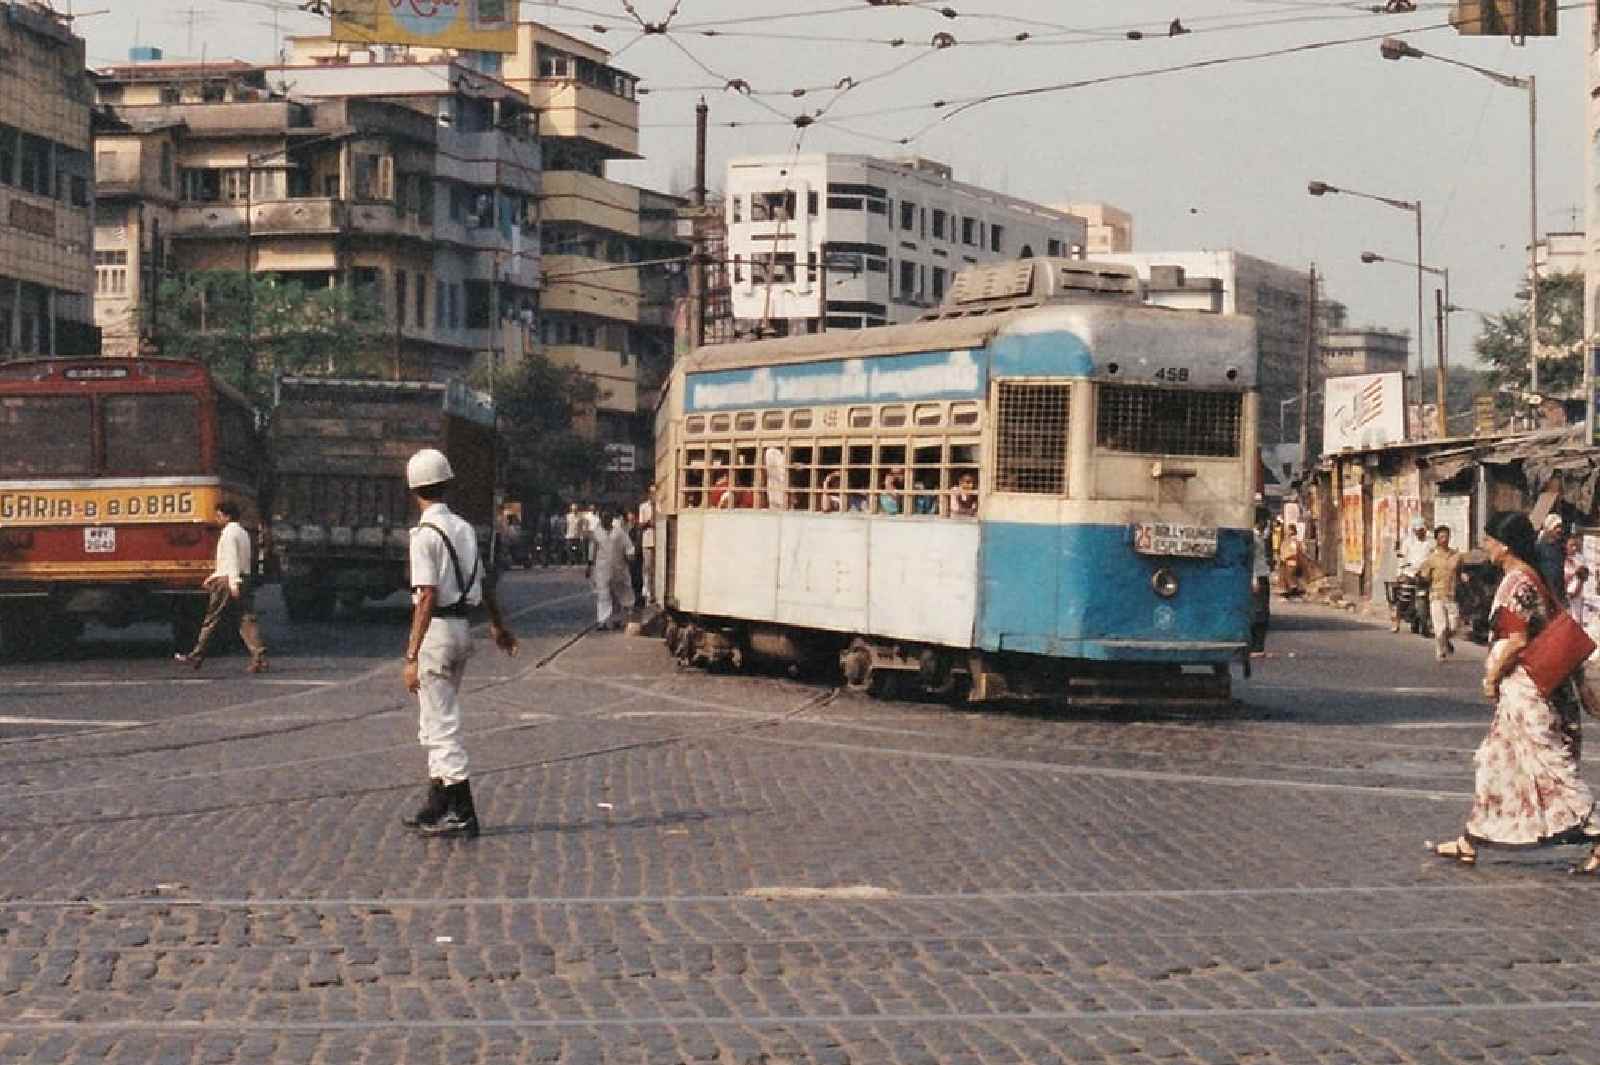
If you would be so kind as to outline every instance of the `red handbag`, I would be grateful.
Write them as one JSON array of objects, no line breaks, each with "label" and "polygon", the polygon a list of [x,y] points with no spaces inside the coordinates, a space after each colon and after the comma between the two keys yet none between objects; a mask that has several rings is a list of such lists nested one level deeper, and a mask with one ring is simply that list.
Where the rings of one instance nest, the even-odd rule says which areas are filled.
[{"label": "red handbag", "polygon": [[1547,696],[1576,671],[1596,649],[1596,644],[1572,616],[1556,604],[1541,582],[1540,587],[1547,606],[1553,613],[1551,619],[1520,653],[1519,662],[1542,696]]}]

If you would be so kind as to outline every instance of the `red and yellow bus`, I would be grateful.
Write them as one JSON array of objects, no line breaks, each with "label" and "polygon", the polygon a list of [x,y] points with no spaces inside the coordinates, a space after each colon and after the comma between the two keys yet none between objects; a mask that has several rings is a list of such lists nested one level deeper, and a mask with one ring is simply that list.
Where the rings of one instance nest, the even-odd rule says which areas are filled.
[{"label": "red and yellow bus", "polygon": [[32,359],[0,363],[0,653],[38,653],[74,639],[88,620],[119,627],[142,621],[171,622],[178,645],[191,641],[204,609],[203,581],[212,570],[218,532],[214,508],[225,498],[239,503],[247,526],[255,524],[263,458],[255,411],[246,398],[196,363],[151,358]]}]

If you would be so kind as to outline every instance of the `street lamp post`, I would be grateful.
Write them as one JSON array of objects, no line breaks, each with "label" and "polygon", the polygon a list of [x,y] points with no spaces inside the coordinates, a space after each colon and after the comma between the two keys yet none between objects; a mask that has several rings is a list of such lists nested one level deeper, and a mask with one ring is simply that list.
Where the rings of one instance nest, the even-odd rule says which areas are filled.
[{"label": "street lamp post", "polygon": [[1529,227],[1528,260],[1529,282],[1528,329],[1528,350],[1530,391],[1537,394],[1539,390],[1538,344],[1537,331],[1538,320],[1537,205],[1537,107],[1536,80],[1534,76],[1518,77],[1450,58],[1423,51],[1398,38],[1384,38],[1380,44],[1380,53],[1385,59],[1398,61],[1407,58],[1427,58],[1475,72],[1503,86],[1526,90],[1528,101]]},{"label": "street lamp post", "polygon": [[[1423,260],[1422,204],[1420,200],[1412,201],[1381,196],[1331,185],[1321,181],[1310,181],[1306,189],[1310,195],[1319,197],[1331,193],[1349,195],[1378,202],[1395,208],[1412,212],[1415,219],[1416,262],[1420,264]],[[1423,283],[1423,270],[1419,267],[1416,272],[1416,318],[1417,380],[1420,391],[1423,373],[1423,348],[1425,333]]]},{"label": "street lamp post", "polygon": [[[1448,336],[1448,319],[1445,312],[1451,308],[1449,274],[1448,268],[1439,268],[1384,256],[1371,252],[1362,252],[1360,258],[1363,263],[1370,264],[1383,262],[1409,267],[1443,278],[1443,298],[1436,330],[1437,352],[1436,383],[1437,426],[1441,437],[1448,435],[1445,410],[1447,391]],[[1421,383],[1419,375],[1419,391]]]},{"label": "street lamp post", "polygon": [[[1285,413],[1288,406],[1300,402],[1301,397],[1297,395],[1279,401],[1280,409],[1280,433],[1279,444],[1287,443],[1285,424]],[[1302,412],[1302,420],[1305,414]]]}]

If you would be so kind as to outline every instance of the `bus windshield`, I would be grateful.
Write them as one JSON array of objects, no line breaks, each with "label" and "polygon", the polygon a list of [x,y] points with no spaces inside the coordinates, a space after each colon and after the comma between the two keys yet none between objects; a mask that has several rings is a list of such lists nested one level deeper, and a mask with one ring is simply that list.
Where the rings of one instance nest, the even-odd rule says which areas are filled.
[{"label": "bus windshield", "polygon": [[200,473],[202,464],[198,398],[188,394],[125,394],[105,397],[102,401],[105,442],[105,472],[110,475],[179,475]]},{"label": "bus windshield", "polygon": [[0,396],[0,477],[9,478],[71,477],[92,475],[93,471],[93,435],[91,425],[91,402],[89,398],[76,396]]}]

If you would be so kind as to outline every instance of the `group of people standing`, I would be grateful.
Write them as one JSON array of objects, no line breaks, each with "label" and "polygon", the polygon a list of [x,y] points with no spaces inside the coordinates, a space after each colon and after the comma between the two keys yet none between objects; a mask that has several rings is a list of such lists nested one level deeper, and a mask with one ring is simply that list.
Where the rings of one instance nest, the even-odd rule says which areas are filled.
[{"label": "group of people standing", "polygon": [[654,566],[655,532],[654,503],[648,492],[635,508],[620,510],[616,507],[570,504],[565,515],[559,516],[569,561],[583,561],[596,596],[596,627],[601,630],[620,629],[638,602],[653,603],[649,578]]}]

